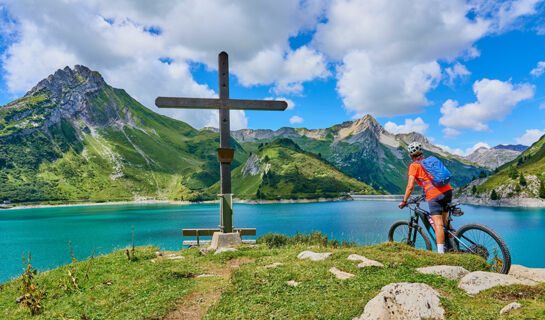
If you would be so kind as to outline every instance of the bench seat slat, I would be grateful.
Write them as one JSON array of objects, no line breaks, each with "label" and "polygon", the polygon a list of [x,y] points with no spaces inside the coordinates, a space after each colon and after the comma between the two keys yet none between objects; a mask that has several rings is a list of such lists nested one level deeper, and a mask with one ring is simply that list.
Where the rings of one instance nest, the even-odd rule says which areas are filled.
[{"label": "bench seat slat", "polygon": [[[182,235],[185,236],[198,236],[208,236],[212,236],[214,232],[220,232],[220,229],[183,229],[182,231]],[[242,236],[255,236],[256,234],[256,229],[254,228],[235,228],[234,230],[235,232],[239,232]]]}]

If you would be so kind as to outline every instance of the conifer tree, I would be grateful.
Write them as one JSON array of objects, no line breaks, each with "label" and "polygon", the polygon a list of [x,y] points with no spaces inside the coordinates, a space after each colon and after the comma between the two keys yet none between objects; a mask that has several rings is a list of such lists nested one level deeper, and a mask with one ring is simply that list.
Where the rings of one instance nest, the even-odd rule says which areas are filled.
[{"label": "conifer tree", "polygon": [[491,200],[498,200],[499,198],[499,197],[495,190],[493,189],[490,196]]}]

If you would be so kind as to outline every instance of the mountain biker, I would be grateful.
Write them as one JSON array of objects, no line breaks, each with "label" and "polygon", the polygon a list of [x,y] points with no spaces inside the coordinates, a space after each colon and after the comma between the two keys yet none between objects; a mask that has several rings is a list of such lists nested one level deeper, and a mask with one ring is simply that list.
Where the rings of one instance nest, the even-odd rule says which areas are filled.
[{"label": "mountain biker", "polygon": [[401,210],[407,206],[407,202],[414,189],[414,183],[417,182],[424,191],[429,207],[430,214],[432,219],[436,236],[437,250],[440,253],[444,253],[445,234],[442,226],[447,223],[447,208],[452,200],[452,189],[449,183],[441,188],[433,186],[431,179],[426,173],[419,161],[424,160],[422,144],[418,142],[414,142],[408,145],[408,151],[413,161],[409,166],[408,181],[403,201],[398,205]]}]

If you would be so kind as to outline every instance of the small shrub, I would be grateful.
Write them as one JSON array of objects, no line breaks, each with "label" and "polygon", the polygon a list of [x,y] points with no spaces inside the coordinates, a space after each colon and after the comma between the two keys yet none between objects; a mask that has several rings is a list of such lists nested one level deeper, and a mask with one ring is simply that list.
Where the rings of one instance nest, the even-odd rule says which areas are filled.
[{"label": "small shrub", "polygon": [[487,173],[485,171],[481,171],[479,174],[479,178],[483,178],[487,177]]},{"label": "small shrub", "polygon": [[474,194],[478,193],[477,192],[477,188],[474,184],[471,189],[471,193]]},{"label": "small shrub", "polygon": [[259,237],[256,241],[259,245],[259,243],[264,243],[270,248],[274,248],[286,246],[288,242],[289,237],[285,235],[281,234],[274,233],[266,233],[268,234]]},{"label": "small shrub", "polygon": [[35,282],[34,278],[38,271],[31,264],[31,256],[30,251],[28,255],[28,261],[23,253],[23,273],[21,277],[21,283],[20,292],[21,296],[19,300],[21,304],[29,309],[32,315],[40,314],[43,310],[43,301],[46,295],[45,291]]},{"label": "small shrub", "polygon": [[519,176],[519,174],[516,168],[515,167],[511,167],[508,172],[508,175],[511,179],[516,180]]},{"label": "small shrub", "polygon": [[519,183],[522,186],[527,186],[527,182],[522,172],[521,174],[520,172]]}]

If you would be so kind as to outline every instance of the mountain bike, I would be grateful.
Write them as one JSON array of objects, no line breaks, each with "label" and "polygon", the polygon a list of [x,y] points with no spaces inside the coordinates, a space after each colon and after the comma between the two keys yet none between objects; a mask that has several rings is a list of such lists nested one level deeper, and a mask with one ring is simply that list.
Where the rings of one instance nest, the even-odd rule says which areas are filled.
[{"label": "mountain bike", "polygon": [[[447,226],[444,226],[445,238],[445,252],[473,254],[480,256],[490,265],[491,271],[508,274],[511,264],[511,259],[509,251],[504,241],[495,231],[484,225],[473,223],[467,224],[456,230],[452,226],[451,222],[453,218],[464,215],[458,204],[451,204],[448,208],[448,213]],[[389,241],[404,243],[420,249],[432,250],[432,243],[429,238],[435,243],[435,234],[430,213],[420,207],[420,203],[425,200],[425,195],[410,198],[406,205],[410,209],[411,215],[410,219],[397,221],[391,226],[388,235]],[[425,228],[423,228],[418,224],[421,220]]]}]

